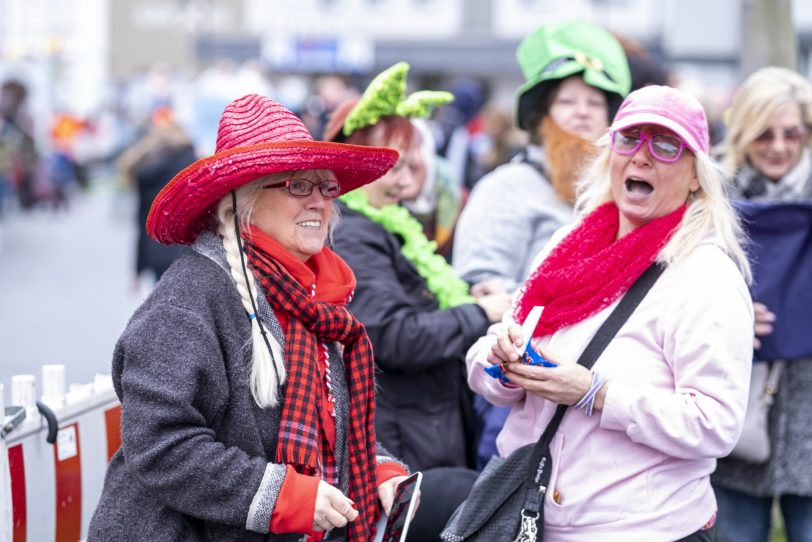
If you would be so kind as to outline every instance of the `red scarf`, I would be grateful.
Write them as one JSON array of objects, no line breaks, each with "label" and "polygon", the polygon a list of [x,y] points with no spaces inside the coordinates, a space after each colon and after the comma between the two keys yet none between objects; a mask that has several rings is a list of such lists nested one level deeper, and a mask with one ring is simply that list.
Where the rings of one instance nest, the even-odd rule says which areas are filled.
[{"label": "red scarf", "polygon": [[654,261],[679,225],[686,210],[685,204],[671,213],[636,228],[618,240],[619,212],[615,203],[609,202],[597,208],[591,213],[555,247],[523,285],[514,310],[514,320],[522,323],[535,305],[545,306],[543,314],[533,336],[538,337],[551,334],[560,329],[581,321],[610,305],[628,290],[633,283]]},{"label": "red scarf", "polygon": [[[344,358],[350,402],[349,408],[348,451],[350,470],[349,497],[355,502],[360,515],[348,528],[348,541],[365,542],[374,525],[377,506],[375,478],[374,386],[372,349],[363,325],[354,318],[344,306],[311,298],[310,293],[283,266],[255,244],[246,240],[245,251],[270,304],[277,313],[285,314],[288,320],[288,329],[284,339],[287,373],[281,417],[276,461],[291,465],[302,474],[317,475],[320,468],[327,472],[336,470],[333,453],[325,453],[326,445],[320,423],[323,391],[317,363],[322,359],[321,343],[339,342],[344,345]],[[348,266],[334,253],[325,247],[322,252],[310,258],[308,267],[313,271],[341,268],[340,274],[351,273]]]},{"label": "red scarf", "polygon": [[260,251],[271,257],[289,273],[310,293],[315,292],[312,298],[316,301],[322,301],[340,305],[347,304],[356,286],[356,279],[352,270],[341,257],[331,250],[326,248],[304,262],[297,258],[272,237],[255,226],[248,226],[245,231],[247,239]]},{"label": "red scarf", "polygon": [[[248,225],[246,232],[248,239],[258,251],[262,252],[278,263],[298,281],[311,296],[314,301],[320,301],[342,305],[346,305],[354,292],[356,281],[354,274],[347,264],[332,251],[323,251],[303,262],[286,249],[277,241],[257,227]],[[332,453],[335,448],[335,438],[334,405],[332,401],[332,377],[325,359],[328,354],[324,351],[321,362],[316,364],[319,371],[319,384],[322,406],[320,413],[321,428],[325,441],[322,451],[324,469],[323,478],[334,486],[338,483],[338,473]],[[290,321],[286,313],[277,311],[276,316],[285,335]]]}]

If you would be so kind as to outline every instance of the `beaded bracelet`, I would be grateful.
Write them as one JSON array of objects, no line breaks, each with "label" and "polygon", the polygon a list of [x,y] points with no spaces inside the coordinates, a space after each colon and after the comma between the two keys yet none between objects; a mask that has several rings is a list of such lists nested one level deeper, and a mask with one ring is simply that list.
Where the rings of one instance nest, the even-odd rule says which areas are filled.
[{"label": "beaded bracelet", "polygon": [[600,389],[605,383],[607,379],[603,377],[596,371],[591,371],[592,375],[592,382],[590,388],[586,393],[574,406],[575,409],[584,409],[586,414],[591,417],[592,415],[595,397]]}]

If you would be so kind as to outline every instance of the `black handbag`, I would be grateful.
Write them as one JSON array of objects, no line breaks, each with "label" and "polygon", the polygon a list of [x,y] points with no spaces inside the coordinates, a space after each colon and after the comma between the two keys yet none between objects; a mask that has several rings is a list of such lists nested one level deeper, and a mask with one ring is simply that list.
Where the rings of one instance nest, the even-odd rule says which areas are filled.
[{"label": "black handbag", "polygon": [[[515,450],[506,458],[493,456],[476,480],[468,497],[453,514],[441,534],[441,539],[447,542],[535,542],[543,540],[544,500],[551,474],[551,464],[550,443],[563,418],[568,406],[559,404],[552,418],[537,443],[528,444]],[[633,284],[581,354],[578,363],[590,368],[645,296],[665,269],[654,262]]]}]

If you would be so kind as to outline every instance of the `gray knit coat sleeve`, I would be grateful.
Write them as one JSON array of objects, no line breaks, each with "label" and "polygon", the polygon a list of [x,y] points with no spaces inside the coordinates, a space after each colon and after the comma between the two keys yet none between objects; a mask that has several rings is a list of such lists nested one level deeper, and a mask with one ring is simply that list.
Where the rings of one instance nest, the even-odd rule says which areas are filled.
[{"label": "gray knit coat sleeve", "polygon": [[[122,420],[123,447],[129,469],[137,481],[160,500],[178,511],[203,520],[268,531],[269,521],[260,526],[255,518],[248,518],[249,511],[268,510],[263,515],[269,520],[272,495],[269,466],[260,438],[251,439],[236,437],[239,431],[257,431],[252,419],[255,414],[246,383],[247,376],[246,335],[236,333],[221,308],[205,311],[194,302],[186,304],[188,290],[213,286],[201,282],[182,285],[178,295],[147,304],[133,319],[118,344],[114,361],[115,384],[123,405]],[[216,307],[234,306],[227,299],[212,299]],[[238,396],[234,385],[241,382],[246,391]],[[206,296],[217,297],[216,290],[210,288]]]},{"label": "gray knit coat sleeve", "polygon": [[251,358],[250,325],[231,279],[216,263],[199,253],[190,253],[174,263],[153,293],[135,313],[116,346],[113,362],[113,383],[122,404],[122,447],[110,463],[101,498],[90,526],[88,540],[195,540],[194,531],[214,540],[290,540],[298,537],[268,535],[271,514],[284,478],[285,466],[273,463],[279,420],[279,409],[259,409],[253,401],[248,384]]}]

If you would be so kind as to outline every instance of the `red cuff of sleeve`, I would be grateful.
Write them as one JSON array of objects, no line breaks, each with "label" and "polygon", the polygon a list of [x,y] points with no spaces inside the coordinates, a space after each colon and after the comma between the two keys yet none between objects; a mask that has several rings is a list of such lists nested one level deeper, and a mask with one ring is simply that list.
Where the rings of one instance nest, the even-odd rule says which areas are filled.
[{"label": "red cuff of sleeve", "polygon": [[409,472],[399,464],[394,462],[384,462],[376,465],[376,485],[378,486],[390,479],[397,476],[408,476]]},{"label": "red cuff of sleeve", "polygon": [[313,535],[313,517],[319,479],[315,477],[299,474],[291,466],[287,464],[285,477],[279,492],[271,517],[270,532],[275,533],[300,533]]}]

